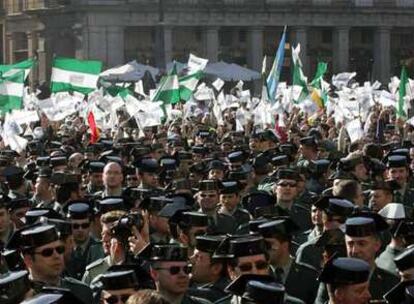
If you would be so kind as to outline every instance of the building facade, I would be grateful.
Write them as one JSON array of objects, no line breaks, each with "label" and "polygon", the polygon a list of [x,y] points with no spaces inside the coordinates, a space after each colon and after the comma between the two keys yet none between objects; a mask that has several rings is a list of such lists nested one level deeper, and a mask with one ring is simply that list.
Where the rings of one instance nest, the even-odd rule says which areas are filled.
[{"label": "building facade", "polygon": [[268,56],[270,65],[285,25],[287,25],[286,59],[282,77],[288,79],[290,62],[290,44],[300,43],[303,66],[306,75],[313,75],[318,60],[328,61],[330,73],[353,70],[358,72],[360,81],[376,79],[386,83],[391,75],[397,74],[403,62],[413,69],[414,61],[414,0],[3,0],[4,16],[1,22],[3,58],[4,63],[11,63],[28,57],[37,56],[39,63],[32,80],[45,81],[48,77],[53,56],[63,56],[102,60],[106,67],[113,67],[134,59],[141,63],[162,67],[171,60],[186,61],[190,52],[213,61],[222,60],[239,64],[260,71],[264,54]]}]

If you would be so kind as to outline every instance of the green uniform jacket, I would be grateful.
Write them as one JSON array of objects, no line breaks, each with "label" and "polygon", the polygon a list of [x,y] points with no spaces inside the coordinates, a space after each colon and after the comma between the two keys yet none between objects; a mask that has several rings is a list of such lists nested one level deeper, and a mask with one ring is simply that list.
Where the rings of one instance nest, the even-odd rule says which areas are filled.
[{"label": "green uniform jacket", "polygon": [[390,247],[390,245],[387,245],[385,249],[377,258],[375,262],[378,267],[383,269],[397,276],[399,275],[398,272],[396,265],[394,261],[394,258],[403,251],[403,250]]},{"label": "green uniform jacket", "polygon": [[66,266],[66,270],[68,275],[78,280],[81,280],[87,266],[92,263],[104,257],[105,256],[103,250],[101,242],[97,241],[91,236],[85,249],[81,255],[77,255],[75,251],[73,251],[70,259]]},{"label": "green uniform jacket", "polygon": [[223,277],[214,283],[210,283],[197,287],[193,287],[189,289],[188,293],[189,295],[201,298],[206,299],[212,302],[215,302],[229,295],[228,294],[228,293],[223,290],[227,287],[230,282],[230,279],[226,277]]},{"label": "green uniform jacket", "polygon": [[90,286],[95,278],[101,274],[105,273],[110,267],[111,265],[110,256],[106,256],[108,257],[102,258],[88,265],[82,279],[82,282]]},{"label": "green uniform jacket", "polygon": [[308,304],[313,304],[317,294],[318,284],[317,277],[318,279],[318,274],[317,270],[313,267],[309,265],[305,264],[299,264],[293,261],[291,266],[285,282],[286,292],[291,295],[299,299]]},{"label": "green uniform jacket", "polygon": [[305,264],[309,265],[313,267],[317,270],[319,271],[321,268],[322,257],[323,249],[320,247],[316,247],[316,242],[318,238],[314,238],[304,243],[300,246],[299,247],[296,253],[296,262],[299,264]]}]

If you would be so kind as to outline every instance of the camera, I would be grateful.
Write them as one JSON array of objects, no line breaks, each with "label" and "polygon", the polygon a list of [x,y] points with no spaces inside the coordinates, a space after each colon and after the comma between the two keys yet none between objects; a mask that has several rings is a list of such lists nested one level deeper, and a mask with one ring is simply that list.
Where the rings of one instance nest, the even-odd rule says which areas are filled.
[{"label": "camera", "polygon": [[132,228],[135,226],[139,232],[143,227],[144,223],[144,219],[140,213],[130,213],[120,218],[111,229],[111,234],[123,244],[125,245],[128,244],[128,239],[133,235],[132,232]]}]

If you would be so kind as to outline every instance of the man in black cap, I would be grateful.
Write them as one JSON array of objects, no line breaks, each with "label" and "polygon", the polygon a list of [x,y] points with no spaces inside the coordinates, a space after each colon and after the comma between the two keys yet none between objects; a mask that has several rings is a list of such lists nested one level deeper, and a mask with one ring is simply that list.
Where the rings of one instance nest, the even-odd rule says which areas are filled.
[{"label": "man in black cap", "polygon": [[212,228],[216,233],[220,234],[233,233],[237,229],[237,225],[235,219],[231,216],[221,213],[217,213],[217,207],[219,200],[219,185],[218,181],[214,180],[203,180],[199,182],[199,186],[198,191],[196,195],[196,201],[200,207],[199,211],[209,216],[212,220]]},{"label": "man in black cap", "polygon": [[298,203],[294,204],[294,201],[297,195],[297,181],[299,178],[298,174],[296,171],[289,169],[280,169],[276,172],[276,176],[277,181],[275,186],[273,186],[273,191],[276,196],[276,206],[282,209],[288,213],[294,221],[300,225],[300,232],[306,231],[312,227],[312,225],[310,213],[307,207],[303,206]]},{"label": "man in black cap", "polygon": [[102,176],[105,165],[105,163],[96,161],[92,161],[94,162],[89,162],[87,166],[87,171],[88,183],[86,186],[86,192],[90,195],[92,195],[99,191],[103,191],[104,189]]},{"label": "man in black cap", "polygon": [[3,248],[8,241],[12,235],[15,229],[13,223],[12,223],[9,211],[8,204],[10,200],[7,196],[1,195],[0,196],[0,248]]},{"label": "man in black cap", "polygon": [[78,298],[74,293],[74,292],[65,288],[48,287],[41,290],[42,291],[33,297],[20,303],[27,304],[58,304],[56,303],[63,304],[81,304],[85,303]]},{"label": "man in black cap", "polygon": [[35,207],[43,208],[51,208],[59,211],[61,207],[56,204],[59,204],[55,201],[54,194],[54,190],[51,181],[52,172],[50,168],[46,167],[40,167],[38,173],[34,187],[34,193],[32,199],[33,203]]},{"label": "man in black cap", "polygon": [[173,200],[164,196],[152,196],[146,199],[148,202],[148,206],[145,206],[145,208],[148,212],[149,216],[148,221],[149,219],[150,237],[151,243],[168,243],[171,236],[169,226],[168,217],[160,215],[160,211],[168,204],[172,204]]},{"label": "man in black cap", "polygon": [[393,261],[395,264],[402,281],[410,281],[414,280],[414,246],[412,245],[411,245],[395,257]]},{"label": "man in black cap", "polygon": [[248,223],[251,218],[251,216],[247,210],[241,208],[240,203],[240,184],[236,181],[222,181],[221,185],[219,201],[220,206],[217,212],[219,214],[223,214],[228,215],[234,218],[236,223],[237,227],[239,227],[244,224]]},{"label": "man in black cap", "polygon": [[102,225],[101,238],[102,242],[102,246],[105,257],[97,260],[94,262],[86,266],[86,269],[82,279],[83,282],[88,285],[91,285],[94,280],[100,275],[106,272],[109,268],[114,262],[117,258],[111,254],[111,242],[112,236],[111,231],[115,223],[122,217],[127,213],[125,211],[117,210],[113,210],[103,214],[100,219]]},{"label": "man in black cap", "polygon": [[371,298],[369,287],[370,265],[366,262],[360,259],[352,258],[334,258],[326,263],[319,277],[319,281],[327,284],[327,288],[329,299],[329,303],[344,304],[367,304]]},{"label": "man in black cap", "polygon": [[73,203],[68,208],[67,216],[71,221],[73,237],[75,245],[69,262],[66,266],[66,268],[68,275],[78,280],[81,280],[87,265],[105,256],[102,248],[102,244],[91,236],[91,224],[92,214],[89,205],[82,203]]},{"label": "man in black cap", "polygon": [[209,162],[209,163],[206,170],[208,173],[208,179],[220,180],[220,181],[224,179],[224,174],[226,167],[224,163],[222,161],[218,160],[213,160]]},{"label": "man in black cap", "polygon": [[[346,220],[352,213],[354,209],[354,205],[347,200],[334,197],[323,197],[315,203],[315,207],[322,210],[322,219],[323,231],[326,231],[340,228],[344,225]],[[317,238],[314,238],[302,244],[298,249],[296,253],[296,261],[299,263],[303,263],[308,264],[317,269],[320,269],[322,260],[322,248],[316,246]]]},{"label": "man in black cap", "polygon": [[190,279],[191,268],[188,263],[188,250],[186,247],[177,245],[154,245],[151,250],[151,275],[156,284],[157,291],[172,303],[190,304],[191,303],[212,303],[207,300],[194,297],[188,295],[188,291]]},{"label": "man in black cap", "polygon": [[369,207],[372,211],[377,212],[382,209],[388,204],[393,202],[393,191],[399,188],[398,184],[392,180],[387,181],[377,181],[373,183],[370,187],[369,202]]},{"label": "man in black cap", "polygon": [[373,300],[381,300],[386,291],[391,289],[394,285],[398,283],[398,278],[392,274],[376,266],[375,261],[376,254],[379,252],[381,245],[381,241],[379,235],[380,232],[385,230],[389,227],[384,220],[378,215],[365,215],[361,214],[361,216],[352,217],[347,220],[345,224],[345,238],[348,256],[361,259],[365,261],[370,265],[371,273],[372,273],[369,280],[370,285],[369,288]]},{"label": "man in black cap", "polygon": [[308,162],[312,160],[316,160],[318,157],[318,146],[314,137],[312,136],[307,136],[309,137],[304,137],[300,139],[300,146],[301,160],[297,163],[306,161]]},{"label": "man in black cap", "polygon": [[264,223],[258,226],[258,231],[264,238],[268,245],[269,261],[272,271],[278,282],[282,283],[286,288],[287,293],[296,297],[302,300],[306,303],[313,303],[315,299],[318,286],[317,279],[318,274],[316,269],[307,264],[300,264],[296,263],[294,258],[290,254],[291,250],[292,234],[300,228],[289,218],[281,218]]},{"label": "man in black cap", "polygon": [[89,287],[74,279],[69,277],[62,278],[61,275],[64,269],[64,259],[63,254],[65,249],[58,236],[56,229],[53,225],[34,225],[27,228],[20,232],[20,244],[24,259],[24,263],[29,271],[34,290],[37,294],[45,286],[52,286],[66,288],[70,289],[76,296],[86,304],[92,302],[92,293]]},{"label": "man in black cap", "polygon": [[224,290],[226,286],[230,283],[227,273],[226,263],[221,259],[214,258],[213,254],[220,244],[225,238],[225,236],[220,236],[205,235],[196,237],[196,247],[193,255],[189,258],[193,266],[191,281],[197,285],[190,288],[189,293],[191,295],[202,298],[207,299],[212,302],[216,301],[228,295]]},{"label": "man in black cap", "polygon": [[387,157],[387,169],[386,173],[388,178],[396,181],[399,185],[400,189],[394,191],[394,199],[396,203],[401,203],[408,207],[412,208],[414,199],[414,192],[409,187],[408,179],[409,177],[409,171],[407,157],[402,155],[391,155]]},{"label": "man in black cap", "polygon": [[31,297],[32,292],[28,271],[24,270],[18,271],[10,271],[0,274],[0,302],[3,304],[10,304],[21,303],[25,299]]},{"label": "man in black cap", "polygon": [[138,175],[140,182],[139,188],[154,190],[159,188],[158,176],[160,172],[160,166],[157,160],[153,158],[144,158],[136,162],[135,166],[137,167],[138,171]]},{"label": "man in black cap", "polygon": [[148,273],[139,267],[126,266],[113,266],[98,279],[102,285],[100,299],[105,304],[111,304],[118,303],[125,304],[131,295],[141,288],[150,288],[153,283]]},{"label": "man in black cap", "polygon": [[29,185],[25,180],[23,176],[25,172],[22,168],[15,166],[9,166],[11,167],[6,167],[3,171],[3,175],[5,176],[8,188],[9,188],[8,196],[11,198],[26,197],[28,197],[29,193]]},{"label": "man in black cap", "polygon": [[365,164],[365,158],[362,152],[361,151],[357,151],[349,154],[344,158],[341,159],[339,163],[339,168],[345,172],[349,172],[357,181],[362,182],[366,181],[368,178],[368,172],[367,168]]}]

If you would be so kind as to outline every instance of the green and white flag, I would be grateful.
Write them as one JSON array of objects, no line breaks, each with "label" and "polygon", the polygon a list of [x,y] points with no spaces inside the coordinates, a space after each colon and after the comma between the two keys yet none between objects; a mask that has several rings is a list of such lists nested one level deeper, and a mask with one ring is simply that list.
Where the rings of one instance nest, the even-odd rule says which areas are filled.
[{"label": "green and white flag", "polygon": [[177,104],[180,100],[180,93],[179,84],[175,62],[173,68],[170,74],[162,79],[159,87],[155,93],[152,101],[161,101],[165,104]]},{"label": "green and white flag", "polygon": [[309,95],[309,91],[307,87],[307,77],[303,74],[302,67],[302,63],[299,56],[300,52],[300,45],[299,43],[295,49],[292,45],[292,49],[293,72],[293,80],[292,82],[294,94],[293,99],[296,103],[298,103],[302,101]]},{"label": "green and white flag", "polygon": [[179,84],[180,96],[181,100],[187,101],[190,99],[198,84],[200,79],[204,76],[202,71],[198,71],[194,73],[189,75],[187,75],[180,78],[179,79]]},{"label": "green and white flag", "polygon": [[14,64],[6,65],[0,65],[0,72],[3,77],[11,76],[12,75],[17,71],[25,70],[24,71],[24,78],[25,80],[28,76],[32,68],[36,62],[34,59],[26,59],[28,60],[21,61]]},{"label": "green and white flag", "polygon": [[76,91],[84,94],[88,94],[97,88],[97,83],[102,67],[102,62],[98,61],[86,61],[68,58],[55,58],[53,62],[51,81],[51,90],[53,93],[67,91]]},{"label": "green and white flag", "polygon": [[396,114],[397,118],[407,118],[406,104],[407,86],[409,82],[408,83],[408,78],[407,71],[405,66],[403,66],[401,72],[399,88],[399,97],[397,105],[397,109]]},{"label": "green and white flag", "polygon": [[3,113],[8,112],[13,109],[22,109],[24,89],[25,71],[23,70],[17,70],[12,73],[11,71],[7,72],[8,76],[4,77],[4,76],[0,78],[0,112]]}]

